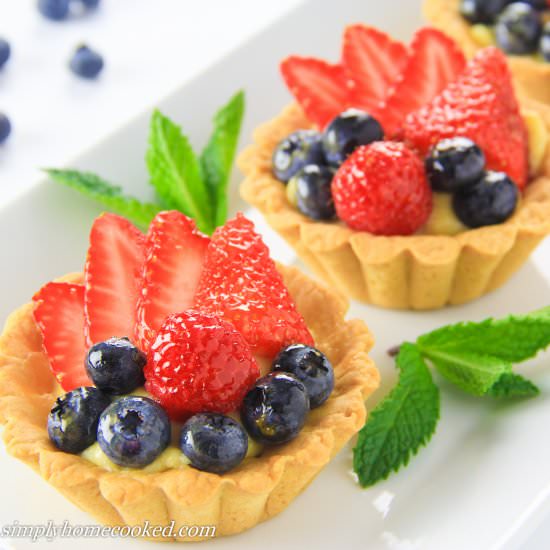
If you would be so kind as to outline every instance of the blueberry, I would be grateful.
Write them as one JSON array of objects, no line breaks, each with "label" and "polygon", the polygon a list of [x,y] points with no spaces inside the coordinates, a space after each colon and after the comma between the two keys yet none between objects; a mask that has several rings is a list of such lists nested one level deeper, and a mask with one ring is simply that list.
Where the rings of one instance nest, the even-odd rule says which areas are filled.
[{"label": "blueberry", "polygon": [[129,338],[111,338],[105,341],[95,344],[88,351],[85,362],[87,371],[95,386],[107,393],[120,395],[129,393],[145,383],[143,369],[146,363],[146,355],[130,342]]},{"label": "blueberry", "polygon": [[305,423],[309,406],[309,400],[305,386],[297,377],[292,374],[283,372],[276,372],[267,375],[257,380],[244,398],[241,410],[241,418],[244,425],[251,437],[263,444],[269,445],[285,443],[295,438],[299,433]]},{"label": "blueberry", "polygon": [[546,61],[550,62],[550,22],[547,22],[544,27],[539,46],[540,52],[543,57]]},{"label": "blueberry", "polygon": [[547,0],[521,0],[521,2],[528,4],[538,11],[544,11],[549,9],[549,7],[547,3]]},{"label": "blueberry", "polygon": [[0,112],[0,145],[8,138],[11,133],[11,123],[8,117],[4,114]]},{"label": "blueberry", "polygon": [[332,165],[337,167],[344,162],[347,157],[360,145],[366,145],[383,139],[384,135],[383,129],[378,121],[367,113],[356,109],[348,109],[333,119],[323,133],[323,145],[327,162]]},{"label": "blueberry", "polygon": [[462,16],[472,24],[489,24],[493,23],[497,17],[512,0],[461,0],[460,7],[460,12]]},{"label": "blueberry", "polygon": [[542,22],[540,14],[531,6],[522,2],[514,2],[505,8],[505,9],[498,18],[495,28],[495,34],[497,43],[502,50],[509,54],[519,55],[532,53],[536,51],[537,49],[542,29]]},{"label": "blueberry", "polygon": [[222,474],[236,467],[246,456],[248,449],[248,437],[243,427],[231,417],[217,413],[199,413],[188,419],[183,426],[180,438],[180,447],[185,456],[190,460],[192,466],[200,470]]},{"label": "blueberry", "polygon": [[43,16],[51,20],[59,21],[64,20],[68,16],[69,12],[69,8],[70,0],[38,0],[38,9]]},{"label": "blueberry", "polygon": [[100,0],[81,0],[82,4],[88,9],[93,9],[97,8],[100,3]]},{"label": "blueberry", "polygon": [[278,144],[274,151],[272,159],[273,172],[276,178],[282,182],[286,182],[307,164],[325,164],[322,142],[322,137],[320,133],[314,130],[298,130],[288,136]]},{"label": "blueberry", "polygon": [[483,174],[485,166],[485,157],[483,152],[472,140],[462,137],[456,137],[439,141],[433,148],[425,161],[426,172],[433,191],[454,192],[477,181]]},{"label": "blueberry", "polygon": [[69,66],[73,73],[84,78],[91,79],[95,78],[101,71],[103,69],[104,63],[102,56],[85,45],[83,45],[78,47],[71,58]]},{"label": "blueberry", "polygon": [[305,215],[313,219],[320,220],[329,220],[335,217],[335,209],[331,191],[331,184],[334,174],[333,170],[326,166],[308,165],[301,170],[290,180],[289,185],[294,192],[296,204],[299,210]]},{"label": "blueberry", "polygon": [[78,454],[95,442],[97,433],[98,422],[101,414],[110,404],[110,398],[95,387],[79,387],[58,398],[48,417],[47,428],[50,439],[61,451]]},{"label": "blueberry", "polygon": [[163,408],[151,399],[145,397],[131,396],[125,396],[114,402],[101,414],[97,431],[97,438],[99,445],[108,458],[116,464],[121,466],[133,468],[141,468],[153,462],[166,448],[170,442],[171,436],[171,427],[169,419]]},{"label": "blueberry", "polygon": [[290,373],[296,376],[305,386],[308,394],[310,404],[310,408],[318,407],[326,401],[334,388],[334,374],[332,365],[324,354],[315,348],[302,344],[294,344],[287,347],[280,352],[275,359],[272,367],[275,372],[281,371]]},{"label": "blueberry", "polygon": [[8,60],[10,56],[11,52],[10,44],[4,39],[0,37],[0,69],[3,67]]},{"label": "blueberry", "polygon": [[453,209],[458,218],[467,226],[473,228],[501,223],[508,219],[514,212],[518,199],[518,188],[514,183],[505,173],[489,171],[475,184],[459,191],[453,197]]}]

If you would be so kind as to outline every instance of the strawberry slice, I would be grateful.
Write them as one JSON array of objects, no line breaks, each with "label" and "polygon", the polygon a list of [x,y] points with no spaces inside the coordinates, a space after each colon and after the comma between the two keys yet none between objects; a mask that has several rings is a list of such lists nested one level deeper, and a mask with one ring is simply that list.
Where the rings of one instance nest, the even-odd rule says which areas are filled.
[{"label": "strawberry slice", "polygon": [[93,224],[90,235],[90,243],[85,270],[85,312],[86,316],[85,331],[86,339],[88,346],[112,337],[132,337],[134,332],[139,279],[144,258],[144,235],[123,217],[107,213],[98,217]]},{"label": "strawberry slice", "polygon": [[400,77],[386,99],[382,109],[382,123],[387,135],[392,135],[399,130],[404,121],[406,115],[418,109],[429,102],[451,82],[456,80],[464,69],[466,62],[464,55],[453,40],[437,29],[426,27],[416,32],[411,43],[409,57]]},{"label": "strawberry slice", "polygon": [[280,69],[287,86],[303,109],[309,120],[316,124],[322,129],[335,117],[348,107],[348,91],[345,78],[344,71],[341,65],[332,65],[322,60],[307,57],[291,56],[281,62]]},{"label": "strawberry slice", "polygon": [[375,116],[379,113],[381,104],[385,99],[390,89],[394,84],[404,69],[408,59],[407,47],[399,41],[395,41],[387,34],[375,28],[360,24],[348,26],[343,34],[342,63],[347,80],[351,82],[350,101],[352,106],[366,111]]},{"label": "strawberry slice", "polygon": [[492,47],[481,50],[469,63],[467,68],[457,81],[451,83],[427,105],[407,117],[403,130],[405,141],[422,155],[426,155],[432,146],[442,139],[458,136],[468,137],[484,150],[488,169],[506,172],[521,190],[526,184],[528,177],[528,159],[527,132],[519,108],[505,56],[499,49]]},{"label": "strawberry slice", "polygon": [[192,305],[197,285],[202,269],[204,258],[210,239],[197,230],[195,222],[178,211],[166,211],[158,214],[151,223],[146,240],[145,260],[140,287],[140,292],[137,309],[136,337],[143,350],[147,350],[165,319],[168,315],[186,310]]},{"label": "strawberry slice", "polygon": [[209,245],[202,275],[200,279],[195,298],[195,308],[215,315],[232,323],[243,336],[253,351],[271,358],[287,345],[294,343],[313,344],[313,340],[284,283],[261,237],[254,230],[253,223],[245,218],[241,213],[237,217],[216,230]]},{"label": "strawberry slice", "polygon": [[84,285],[61,282],[50,282],[43,287],[33,298],[36,304],[34,311],[34,318],[43,337],[43,348],[48,357],[51,369],[59,383],[66,392],[81,386],[92,386],[91,382],[87,375],[84,364],[87,349],[85,344],[84,333]]}]

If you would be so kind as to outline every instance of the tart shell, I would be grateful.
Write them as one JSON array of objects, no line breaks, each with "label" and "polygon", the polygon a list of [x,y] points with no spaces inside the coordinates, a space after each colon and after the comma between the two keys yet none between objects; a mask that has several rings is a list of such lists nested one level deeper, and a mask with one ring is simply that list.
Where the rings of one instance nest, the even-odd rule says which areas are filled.
[{"label": "tart shell", "polygon": [[[430,24],[438,28],[458,42],[467,57],[472,57],[479,50],[483,48],[471,35],[471,25],[459,13],[460,0],[425,0],[423,6],[424,15]],[[543,103],[550,104],[550,63],[546,63],[529,56],[516,56],[508,55],[507,59],[517,87],[521,93]]]},{"label": "tart shell", "polygon": [[[148,521],[151,526],[175,524],[175,532],[182,526],[216,526],[216,536],[239,533],[281,512],[309,483],[363,425],[366,417],[364,401],[379,385],[379,373],[367,354],[374,342],[366,325],[360,320],[344,321],[348,302],[335,292],[320,285],[293,268],[278,266],[288,288],[313,335],[317,346],[330,358],[335,370],[335,389],[328,401],[321,407],[312,411],[302,432],[289,444],[265,450],[260,457],[245,460],[238,468],[222,476],[199,471],[190,467],[157,473],[145,473],[135,469],[110,473],[79,456],[61,452],[49,440],[46,428],[47,416],[56,398],[62,391],[51,374],[47,358],[42,350],[41,336],[33,318],[33,304],[24,305],[9,316],[0,339],[0,421],[4,426],[3,438],[8,452],[31,467],[72,502],[104,524],[136,526]],[[155,538],[156,541],[165,540],[197,541],[201,538]],[[76,283],[83,279],[79,273],[62,278]]]},{"label": "tart shell", "polygon": [[[290,104],[276,118],[257,128],[254,134],[254,144],[245,149],[238,159],[238,165],[246,176],[240,188],[242,198],[261,211],[269,225],[285,239],[314,273],[345,294],[358,300],[387,308],[424,310],[440,308],[448,304],[463,304],[501,286],[527,259],[535,247],[550,231],[550,155],[547,149],[540,172],[529,184],[513,217],[503,224],[466,231],[454,236],[421,235],[385,237],[352,230],[340,222],[319,222],[304,216],[288,202],[284,185],[271,174],[271,155],[278,142],[295,130],[313,127],[297,104]],[[550,107],[526,98],[521,107],[536,110],[550,131]]]}]

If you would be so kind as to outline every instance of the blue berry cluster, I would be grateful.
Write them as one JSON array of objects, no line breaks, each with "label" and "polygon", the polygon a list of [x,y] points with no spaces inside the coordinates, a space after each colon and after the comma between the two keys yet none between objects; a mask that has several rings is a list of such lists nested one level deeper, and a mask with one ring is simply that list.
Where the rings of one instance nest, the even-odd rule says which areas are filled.
[{"label": "blue berry cluster", "polygon": [[549,8],[546,0],[524,0],[520,1],[506,0],[462,0],[460,9],[463,17],[473,24],[481,23],[494,26],[495,38],[498,45],[505,52],[512,55],[523,55],[539,53],[545,61],[550,61],[550,24],[544,22]]},{"label": "blue berry cluster", "polygon": [[[63,452],[80,453],[96,441],[107,457],[117,465],[129,468],[142,468],[155,460],[170,444],[172,426],[164,409],[150,398],[134,395],[122,395],[134,391],[144,383],[143,370],[147,357],[126,338],[113,338],[90,347],[85,360],[87,372],[95,387],[79,387],[58,398],[48,417],[48,434],[53,444]],[[266,446],[285,443],[295,438],[303,427],[310,409],[321,406],[329,397],[334,387],[334,372],[329,360],[317,349],[301,344],[295,344],[283,349],[274,360],[271,373],[257,380],[244,398],[241,410],[241,424],[231,417],[220,413],[204,412],[193,415],[182,426],[179,442],[180,449],[194,467],[200,470],[222,474],[238,466],[247,455],[250,436]]]},{"label": "blue berry cluster", "polygon": [[293,196],[292,201],[303,214],[315,220],[332,220],[336,214],[331,192],[331,184],[335,171],[357,147],[382,140],[385,134],[379,122],[366,112],[355,109],[348,109],[335,118],[322,133],[314,130],[299,130],[289,135],[278,144],[274,151],[272,159],[273,172],[276,178],[287,185]]},{"label": "blue berry cluster", "polygon": [[519,192],[515,183],[504,173],[485,170],[486,161],[482,151],[471,139],[456,137],[439,141],[433,148],[425,161],[426,172],[433,190],[453,194],[452,206],[456,215],[463,224],[471,228],[502,223],[514,213],[519,197]]}]

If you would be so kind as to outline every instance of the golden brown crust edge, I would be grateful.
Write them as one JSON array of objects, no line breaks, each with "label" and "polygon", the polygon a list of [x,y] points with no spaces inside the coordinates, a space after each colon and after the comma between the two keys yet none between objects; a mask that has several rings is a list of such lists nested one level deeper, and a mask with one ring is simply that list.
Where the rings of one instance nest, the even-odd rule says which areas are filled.
[{"label": "golden brown crust edge", "polygon": [[[470,32],[470,25],[462,17],[459,12],[460,0],[425,0],[423,6],[423,12],[426,19],[429,23],[438,28],[456,40],[468,57],[472,56],[482,47],[473,38]],[[544,63],[528,56],[507,56],[508,61],[517,87],[523,94],[543,103],[550,104],[550,63]]]},{"label": "golden brown crust edge", "polygon": [[[504,224],[467,231],[455,236],[430,236],[384,237],[351,230],[341,223],[325,223],[312,220],[301,214],[287,202],[284,185],[273,177],[271,170],[271,155],[276,144],[294,130],[312,127],[298,105],[290,104],[276,118],[258,127],[254,134],[254,144],[245,149],[238,159],[238,165],[246,176],[240,188],[242,198],[260,210],[272,228],[285,238],[309,268],[343,293],[358,300],[384,307],[400,309],[437,309],[449,304],[465,303],[501,286],[526,260],[537,245],[550,231],[550,156],[547,150],[543,168],[539,176],[529,184],[516,214]],[[522,108],[537,109],[550,130],[550,108],[526,98],[522,103]]]},{"label": "golden brown crust edge", "polygon": [[[321,407],[311,412],[303,432],[290,444],[265,451],[261,457],[249,460],[233,471],[223,476],[198,471],[192,468],[150,474],[138,471],[108,472],[80,457],[59,451],[49,441],[46,429],[47,416],[60,390],[50,372],[47,359],[41,348],[41,338],[32,316],[33,304],[28,304],[15,311],[8,319],[0,341],[0,421],[5,427],[3,436],[8,452],[30,466],[71,501],[103,523],[111,525],[140,525],[147,519],[151,525],[167,525],[174,519],[176,528],[183,525],[216,525],[216,537],[239,533],[279,513],[300,493],[343,446],[363,426],[366,416],[364,399],[379,386],[379,373],[367,354],[374,341],[364,322],[358,320],[344,321],[348,302],[333,291],[317,284],[294,268],[278,266],[290,291],[313,334],[317,345],[331,360],[335,369],[335,389],[330,399]],[[82,277],[77,274],[65,279],[79,281]]]}]

